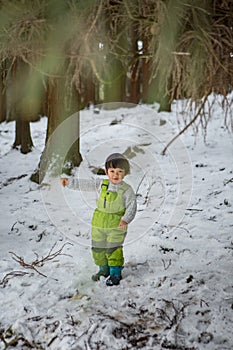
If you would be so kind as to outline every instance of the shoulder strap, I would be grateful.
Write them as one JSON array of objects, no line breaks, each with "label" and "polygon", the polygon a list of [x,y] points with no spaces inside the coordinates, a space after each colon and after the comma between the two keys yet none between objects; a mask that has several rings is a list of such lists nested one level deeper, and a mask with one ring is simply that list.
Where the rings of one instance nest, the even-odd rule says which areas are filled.
[{"label": "shoulder strap", "polygon": [[104,179],[101,186],[102,191],[105,191],[106,192],[108,188],[109,184],[109,180],[108,179]]}]

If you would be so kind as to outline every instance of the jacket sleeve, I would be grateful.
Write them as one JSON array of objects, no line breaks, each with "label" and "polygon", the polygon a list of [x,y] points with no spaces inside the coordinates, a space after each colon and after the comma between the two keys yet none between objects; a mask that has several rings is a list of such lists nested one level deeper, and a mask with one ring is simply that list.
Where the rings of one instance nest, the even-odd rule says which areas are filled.
[{"label": "jacket sleeve", "polygon": [[126,210],[124,215],[122,218],[122,220],[128,223],[130,223],[134,218],[136,214],[137,210],[137,205],[136,196],[132,188],[131,187],[125,191],[123,195],[123,198]]}]

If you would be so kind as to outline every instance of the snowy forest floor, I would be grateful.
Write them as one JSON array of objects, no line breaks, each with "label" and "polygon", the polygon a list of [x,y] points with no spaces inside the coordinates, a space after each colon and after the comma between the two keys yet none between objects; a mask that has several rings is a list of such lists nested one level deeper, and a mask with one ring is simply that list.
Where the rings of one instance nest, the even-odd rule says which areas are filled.
[{"label": "snowy forest floor", "polygon": [[80,177],[95,178],[94,167],[102,167],[107,155],[114,152],[125,152],[132,163],[131,173],[126,179],[137,192],[138,212],[134,221],[130,226],[124,249],[125,255],[125,265],[120,286],[106,287],[104,278],[95,284],[90,277],[96,270],[92,260],[90,245],[90,221],[95,201],[95,193],[81,193],[67,189],[58,189],[59,180],[55,178],[54,183],[37,185],[29,181],[30,176],[38,164],[44,143],[47,119],[43,118],[38,122],[30,124],[35,147],[30,154],[24,155],[11,148],[14,137],[14,122],[0,124],[1,149],[0,170],[0,195],[1,201],[0,228],[1,232],[0,257],[0,349],[17,349],[86,350],[95,349],[124,350],[128,349],[229,350],[233,348],[233,268],[232,264],[233,242],[233,203],[232,188],[233,168],[232,135],[225,126],[223,113],[217,100],[214,107],[205,142],[201,131],[195,136],[192,128],[173,144],[165,156],[161,156],[161,151],[166,144],[178,131],[175,107],[173,112],[156,114],[156,109],[149,106],[111,110],[86,110],[81,112],[81,135],[80,142],[83,161],[77,172]]}]

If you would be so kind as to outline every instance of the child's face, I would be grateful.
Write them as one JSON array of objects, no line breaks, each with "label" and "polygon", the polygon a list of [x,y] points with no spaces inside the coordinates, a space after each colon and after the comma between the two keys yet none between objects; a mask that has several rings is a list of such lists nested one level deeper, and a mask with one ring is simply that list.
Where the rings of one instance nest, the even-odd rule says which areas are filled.
[{"label": "child's face", "polygon": [[125,170],[121,168],[110,168],[112,167],[108,168],[108,170],[106,170],[106,173],[111,183],[112,182],[114,184],[118,184],[124,179],[125,175]]}]

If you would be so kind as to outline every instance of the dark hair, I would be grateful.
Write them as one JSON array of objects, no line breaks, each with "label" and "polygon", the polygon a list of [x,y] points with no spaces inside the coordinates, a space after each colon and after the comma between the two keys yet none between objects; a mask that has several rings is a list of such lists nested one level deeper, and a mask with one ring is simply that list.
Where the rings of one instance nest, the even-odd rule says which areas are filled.
[{"label": "dark hair", "polygon": [[130,173],[130,165],[128,161],[123,155],[118,153],[115,153],[111,155],[106,159],[105,165],[105,169],[107,170],[110,168],[120,168],[125,170],[126,175]]}]

